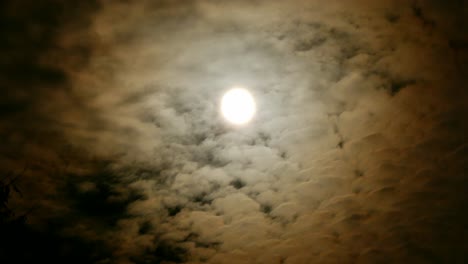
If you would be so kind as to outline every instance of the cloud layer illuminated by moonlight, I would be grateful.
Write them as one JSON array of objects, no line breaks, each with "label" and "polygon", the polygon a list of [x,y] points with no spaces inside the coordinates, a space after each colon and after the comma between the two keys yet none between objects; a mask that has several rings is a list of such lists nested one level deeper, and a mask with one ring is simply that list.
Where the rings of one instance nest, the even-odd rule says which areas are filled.
[{"label": "cloud layer illuminated by moonlight", "polygon": [[[467,75],[466,4],[435,1],[320,1],[101,1],[86,8],[80,5],[76,14],[57,17],[60,23],[50,38],[52,48],[38,51],[36,67],[56,70],[64,79],[30,83],[31,90],[17,89],[4,97],[24,107],[7,113],[0,127],[5,151],[1,161],[5,168],[17,170],[27,162],[29,167],[22,180],[25,196],[13,199],[17,208],[41,207],[29,217],[29,224],[38,230],[52,230],[61,237],[70,237],[96,246],[95,263],[256,263],[281,264],[332,263],[461,263],[467,260],[466,198],[466,104],[467,94],[462,77]],[[220,102],[225,92],[236,84],[243,84],[255,98],[241,101],[242,108],[233,114],[228,106],[236,101]],[[19,77],[10,84],[26,88]]]}]

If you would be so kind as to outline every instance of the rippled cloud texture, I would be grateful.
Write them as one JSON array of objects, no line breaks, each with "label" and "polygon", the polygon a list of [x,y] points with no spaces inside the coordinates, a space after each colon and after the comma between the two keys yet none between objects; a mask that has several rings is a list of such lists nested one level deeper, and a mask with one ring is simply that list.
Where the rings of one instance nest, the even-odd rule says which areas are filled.
[{"label": "rippled cloud texture", "polygon": [[[18,184],[25,195],[14,197],[14,206],[20,210],[34,207],[27,223],[34,228],[92,245],[93,261],[104,263],[457,263],[467,261],[467,218],[466,136],[467,92],[463,77],[467,75],[467,5],[460,1],[222,1],[105,1],[75,4],[49,3],[8,3],[2,13],[4,22],[11,26],[5,30],[1,79],[8,89],[2,91],[0,133],[2,145],[2,167],[13,172],[28,167]],[[219,102],[222,95],[232,85],[248,86],[257,101],[257,114],[252,122],[240,128],[229,126],[219,115]]]}]

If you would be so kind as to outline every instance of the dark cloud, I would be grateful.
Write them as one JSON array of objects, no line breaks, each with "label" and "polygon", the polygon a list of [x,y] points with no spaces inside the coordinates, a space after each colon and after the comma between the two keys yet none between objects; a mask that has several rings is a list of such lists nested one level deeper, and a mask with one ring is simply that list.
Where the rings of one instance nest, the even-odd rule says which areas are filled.
[{"label": "dark cloud", "polygon": [[[2,95],[0,99],[1,173],[18,172],[26,168],[17,185],[23,195],[14,192],[8,204],[19,215],[27,211],[28,219],[0,241],[11,248],[1,251],[0,257],[16,259],[18,250],[25,251],[24,260],[41,259],[65,262],[98,263],[466,263],[466,185],[466,92],[463,85],[466,68],[466,5],[461,1],[326,1],[199,1],[83,1],[74,4],[60,1],[2,3],[1,19],[4,41],[0,44]],[[219,100],[226,88],[240,84],[249,87],[257,101],[258,111],[253,121],[240,129],[227,125],[219,114]],[[0,222],[6,231],[10,223]]]}]

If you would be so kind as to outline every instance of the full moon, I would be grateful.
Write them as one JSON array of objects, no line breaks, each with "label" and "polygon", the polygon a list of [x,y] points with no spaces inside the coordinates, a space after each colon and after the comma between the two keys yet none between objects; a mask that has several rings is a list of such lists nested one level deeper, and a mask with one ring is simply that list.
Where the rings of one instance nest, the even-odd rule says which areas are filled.
[{"label": "full moon", "polygon": [[221,103],[221,111],[225,119],[230,122],[234,124],[239,125],[244,124],[250,121],[255,113],[256,109],[255,101],[253,97],[247,89],[241,88],[233,88],[225,93],[222,98]]}]

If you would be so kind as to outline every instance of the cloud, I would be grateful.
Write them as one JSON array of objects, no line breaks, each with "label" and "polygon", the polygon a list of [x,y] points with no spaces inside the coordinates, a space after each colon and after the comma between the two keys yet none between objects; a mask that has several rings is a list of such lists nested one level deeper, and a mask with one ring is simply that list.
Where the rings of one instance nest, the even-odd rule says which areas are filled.
[{"label": "cloud", "polygon": [[[43,15],[38,16],[39,28],[19,37],[12,29],[7,35],[17,41],[36,40],[35,30],[45,30],[44,48],[36,47],[24,56],[24,63],[12,70],[11,88],[1,103],[1,114],[7,118],[0,125],[0,133],[5,136],[3,164],[14,161],[13,169],[26,161],[32,165],[23,181],[28,194],[16,203],[27,208],[29,198],[42,209],[31,216],[31,225],[41,229],[52,219],[64,223],[55,229],[63,236],[78,237],[86,243],[99,243],[108,250],[97,257],[100,263],[298,263],[452,262],[462,261],[466,243],[459,238],[466,216],[461,212],[466,183],[463,171],[466,160],[463,116],[466,93],[462,88],[463,65],[455,60],[455,52],[464,53],[464,47],[454,49],[451,40],[461,38],[461,30],[447,30],[459,20],[447,16],[448,10],[459,9],[455,4],[361,0],[349,2],[325,1],[302,2],[242,1],[183,1],[103,2],[81,5],[74,17],[62,10],[48,25]],[[220,117],[218,104],[223,91],[238,83],[249,87],[257,100],[258,114],[250,124],[241,128],[230,127]],[[15,77],[21,73],[31,77],[28,81]],[[34,10],[21,7],[25,15]],[[23,49],[10,47],[18,55]],[[6,18],[16,19],[11,10]],[[35,25],[34,19],[21,26]]]}]

